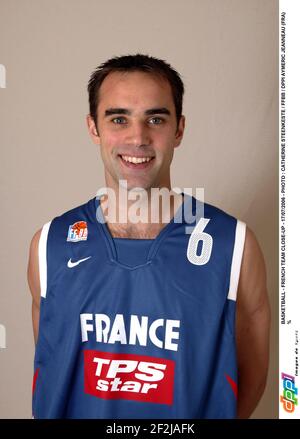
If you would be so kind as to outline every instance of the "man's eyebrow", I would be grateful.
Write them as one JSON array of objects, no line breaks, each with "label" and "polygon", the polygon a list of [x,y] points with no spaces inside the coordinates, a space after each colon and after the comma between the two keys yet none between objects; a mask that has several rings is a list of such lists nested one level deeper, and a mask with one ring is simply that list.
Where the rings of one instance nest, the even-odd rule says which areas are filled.
[{"label": "man's eyebrow", "polygon": [[[131,115],[132,112],[130,110],[123,108],[110,108],[105,110],[105,117],[117,114],[120,114]],[[171,114],[169,110],[168,109],[164,107],[159,107],[161,108],[153,108],[145,111],[145,115],[164,114],[169,115]]]},{"label": "man's eyebrow", "polygon": [[167,108],[163,107],[161,108],[156,108],[150,109],[145,111],[145,115],[162,114],[170,115],[171,114],[169,110]]},{"label": "man's eyebrow", "polygon": [[105,111],[105,117],[108,116],[116,114],[126,114],[130,115],[131,113],[132,112],[128,110],[123,108],[110,108],[106,110]]}]

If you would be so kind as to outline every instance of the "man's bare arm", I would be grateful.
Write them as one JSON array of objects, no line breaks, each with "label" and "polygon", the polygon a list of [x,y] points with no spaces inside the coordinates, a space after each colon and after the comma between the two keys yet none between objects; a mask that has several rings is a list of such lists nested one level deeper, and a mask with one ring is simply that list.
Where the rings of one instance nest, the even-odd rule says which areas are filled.
[{"label": "man's bare arm", "polygon": [[236,332],[238,364],[238,418],[249,418],[256,407],[264,391],[266,383],[269,359],[270,308],[266,284],[266,270],[263,256],[258,243],[253,232],[247,228],[237,296],[237,309]]},{"label": "man's bare arm", "polygon": [[33,330],[35,343],[37,342],[39,325],[40,303],[40,290],[39,269],[38,252],[38,248],[41,231],[41,228],[33,237],[30,246],[29,257],[27,273],[28,282],[30,290],[32,297],[32,316]]}]

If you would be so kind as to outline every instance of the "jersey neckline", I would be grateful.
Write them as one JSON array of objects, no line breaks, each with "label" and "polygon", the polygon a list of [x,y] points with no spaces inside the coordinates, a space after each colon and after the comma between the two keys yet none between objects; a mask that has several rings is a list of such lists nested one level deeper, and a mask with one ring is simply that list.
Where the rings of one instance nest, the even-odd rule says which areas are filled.
[{"label": "jersey neckline", "polygon": [[[184,206],[187,200],[190,196],[182,192],[180,193],[183,199],[175,214],[170,221],[164,226],[156,237],[152,239],[146,239],[152,241],[149,250],[146,262],[140,265],[132,266],[127,265],[118,261],[116,246],[114,240],[119,238],[113,238],[104,219],[103,213],[98,196],[94,197],[94,210],[97,228],[104,239],[110,261],[120,267],[130,270],[134,270],[151,264],[163,240],[170,231],[181,223],[185,222],[183,213],[184,211]],[[120,238],[131,241],[141,241],[144,239],[134,238]],[[181,222],[174,220],[181,217]]]}]

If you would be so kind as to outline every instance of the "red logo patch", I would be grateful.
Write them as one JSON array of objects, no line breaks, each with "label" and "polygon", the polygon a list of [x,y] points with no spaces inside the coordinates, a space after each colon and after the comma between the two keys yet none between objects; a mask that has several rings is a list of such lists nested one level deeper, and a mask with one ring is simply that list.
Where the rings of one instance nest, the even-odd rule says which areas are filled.
[{"label": "red logo patch", "polygon": [[85,241],[87,240],[88,232],[87,225],[86,221],[78,221],[73,224],[69,226],[68,232],[67,241],[74,242],[81,241]]},{"label": "red logo patch", "polygon": [[153,357],[129,354],[120,354],[96,351],[92,350],[84,350],[84,380],[85,392],[100,398],[109,399],[123,399],[172,405],[173,400],[174,375],[175,361]]}]

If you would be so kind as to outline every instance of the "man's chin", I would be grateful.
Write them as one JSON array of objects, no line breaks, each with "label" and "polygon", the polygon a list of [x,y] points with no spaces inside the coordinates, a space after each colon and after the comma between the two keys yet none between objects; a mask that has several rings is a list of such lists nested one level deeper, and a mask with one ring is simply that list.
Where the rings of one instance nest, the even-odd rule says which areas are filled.
[{"label": "man's chin", "polygon": [[119,180],[119,189],[133,192],[138,192],[142,193],[146,191],[147,192],[152,188],[151,184],[143,182],[138,181],[126,180],[125,178]]}]

